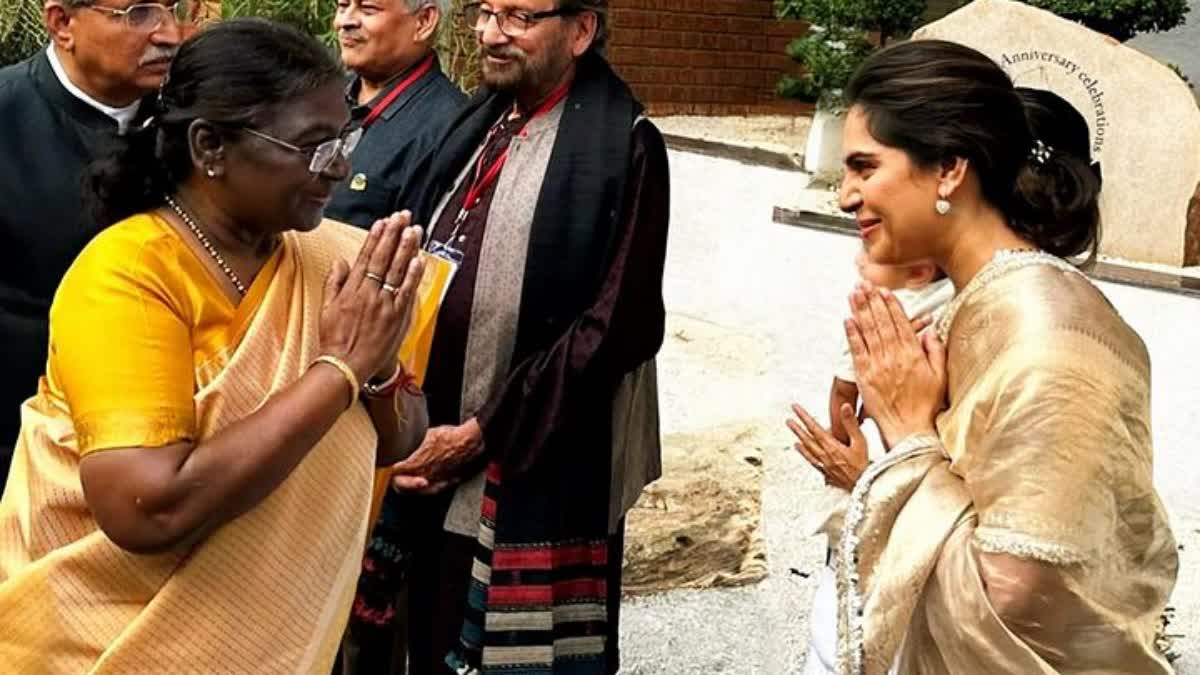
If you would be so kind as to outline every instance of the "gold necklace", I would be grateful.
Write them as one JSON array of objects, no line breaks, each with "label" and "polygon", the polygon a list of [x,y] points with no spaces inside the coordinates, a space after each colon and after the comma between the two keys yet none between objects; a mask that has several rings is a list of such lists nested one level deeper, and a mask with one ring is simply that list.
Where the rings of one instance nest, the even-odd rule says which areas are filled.
[{"label": "gold necklace", "polygon": [[172,209],[183,221],[196,237],[202,246],[210,255],[230,280],[240,295],[245,296],[246,288],[238,276],[227,263],[191,215],[186,211],[170,196],[166,195],[165,200]]}]

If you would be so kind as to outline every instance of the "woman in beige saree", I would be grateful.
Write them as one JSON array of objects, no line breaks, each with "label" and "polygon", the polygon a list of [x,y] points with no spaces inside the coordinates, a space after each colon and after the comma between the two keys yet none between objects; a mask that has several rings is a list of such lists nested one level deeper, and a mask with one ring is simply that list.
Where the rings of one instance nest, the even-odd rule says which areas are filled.
[{"label": "woman in beige saree", "polygon": [[0,505],[0,671],[23,673],[330,673],[360,569],[376,473],[409,452],[424,434],[424,402],[407,388],[398,357],[422,264],[415,258],[420,232],[397,215],[367,233],[318,223],[335,183],[345,177],[355,136],[344,132],[348,119],[339,66],[318,42],[292,29],[254,19],[220,23],[182,45],[147,126],[130,138],[129,148],[92,177],[108,227],[83,251],[63,280],[51,311],[51,350],[40,391],[25,404],[15,460]]},{"label": "woman in beige saree", "polygon": [[851,295],[852,319],[847,326],[867,413],[877,422],[890,453],[868,467],[861,432],[844,447],[802,409],[799,449],[828,479],[852,491],[841,529],[837,534],[837,673],[1003,674],[1114,673],[1145,675],[1173,672],[1154,642],[1158,621],[1176,579],[1178,555],[1164,508],[1152,484],[1149,357],[1143,344],[1095,286],[1066,259],[1094,251],[1098,241],[1098,177],[1087,164],[1089,139],[1070,112],[1030,126],[1011,82],[995,64],[974,50],[941,41],[918,41],[884,49],[867,61],[848,88],[850,110],[845,135],[847,175],[841,190],[842,207],[856,215],[872,261],[891,264],[932,258],[959,290],[933,335],[919,342],[893,296],[866,286]]}]

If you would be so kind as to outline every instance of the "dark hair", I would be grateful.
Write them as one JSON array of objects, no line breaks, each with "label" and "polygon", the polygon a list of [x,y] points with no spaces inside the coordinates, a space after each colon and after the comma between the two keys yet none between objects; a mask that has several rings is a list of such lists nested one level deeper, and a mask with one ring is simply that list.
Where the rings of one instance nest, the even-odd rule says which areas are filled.
[{"label": "dark hair", "polygon": [[1098,199],[1102,184],[1099,162],[1090,161],[1091,136],[1086,120],[1080,112],[1063,98],[1049,91],[1020,87],[1015,90],[1022,102],[1028,126],[1036,148],[1040,147],[1044,154],[1027,165],[1017,177],[1016,191],[1023,197],[1021,202],[1030,212],[1016,215],[1018,219],[1030,223],[1035,222],[1034,214],[1053,214],[1048,227],[1037,237],[1054,241],[1056,246],[1063,249],[1078,248],[1089,250],[1089,259],[1093,257],[1100,238],[1100,219]]},{"label": "dark hair", "polygon": [[607,46],[608,38],[608,22],[609,4],[608,0],[561,0],[558,7],[576,14],[591,12],[596,16],[596,32],[589,49],[597,54],[603,55]]},{"label": "dark hair", "polygon": [[311,37],[290,26],[262,19],[246,18],[217,22],[182,43],[164,80],[147,124],[126,136],[122,147],[112,156],[92,164],[89,175],[96,218],[101,224],[109,224],[160,205],[164,197],[190,176],[193,169],[187,129],[198,118],[233,128],[255,124],[265,108],[294,99],[343,78],[343,70],[327,49]]},{"label": "dark hair", "polygon": [[[1085,253],[1093,259],[1099,242],[1099,179],[1088,165],[1089,134],[1080,114],[1067,115],[1058,107],[1041,109],[1048,99],[1038,95],[1034,107],[1029,110],[1011,80],[997,64],[979,52],[959,44],[937,40],[920,40],[896,44],[876,52],[862,65],[845,90],[847,103],[864,110],[871,135],[882,143],[903,150],[919,167],[930,168],[957,157],[967,159],[978,174],[984,198],[1003,213],[1014,231],[1049,253],[1068,258]],[[1039,140],[1050,156],[1033,154]]]}]

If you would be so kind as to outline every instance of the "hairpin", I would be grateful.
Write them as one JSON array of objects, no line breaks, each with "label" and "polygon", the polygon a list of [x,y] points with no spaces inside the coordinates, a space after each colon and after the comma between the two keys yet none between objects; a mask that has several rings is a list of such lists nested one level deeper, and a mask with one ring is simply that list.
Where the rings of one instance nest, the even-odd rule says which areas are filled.
[{"label": "hairpin", "polygon": [[1054,153],[1054,148],[1045,144],[1041,139],[1036,139],[1033,147],[1030,152],[1030,158],[1040,166],[1044,166]]}]

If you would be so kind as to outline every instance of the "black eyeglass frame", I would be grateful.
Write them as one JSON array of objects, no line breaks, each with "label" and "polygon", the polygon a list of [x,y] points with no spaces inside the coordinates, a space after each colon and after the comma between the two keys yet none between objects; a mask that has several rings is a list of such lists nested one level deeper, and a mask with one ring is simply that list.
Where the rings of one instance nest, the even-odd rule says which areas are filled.
[{"label": "black eyeglass frame", "polygon": [[[527,12],[520,10],[509,10],[497,12],[483,7],[484,2],[471,2],[463,5],[460,10],[461,16],[471,24],[470,28],[478,32],[484,30],[491,19],[495,18],[500,32],[510,38],[521,37],[538,23],[546,19],[561,16],[574,16],[580,14],[582,9],[561,7],[555,9],[538,12]],[[509,19],[515,19],[525,25],[513,32],[506,30]],[[473,13],[478,13],[473,22],[467,18]]]}]

